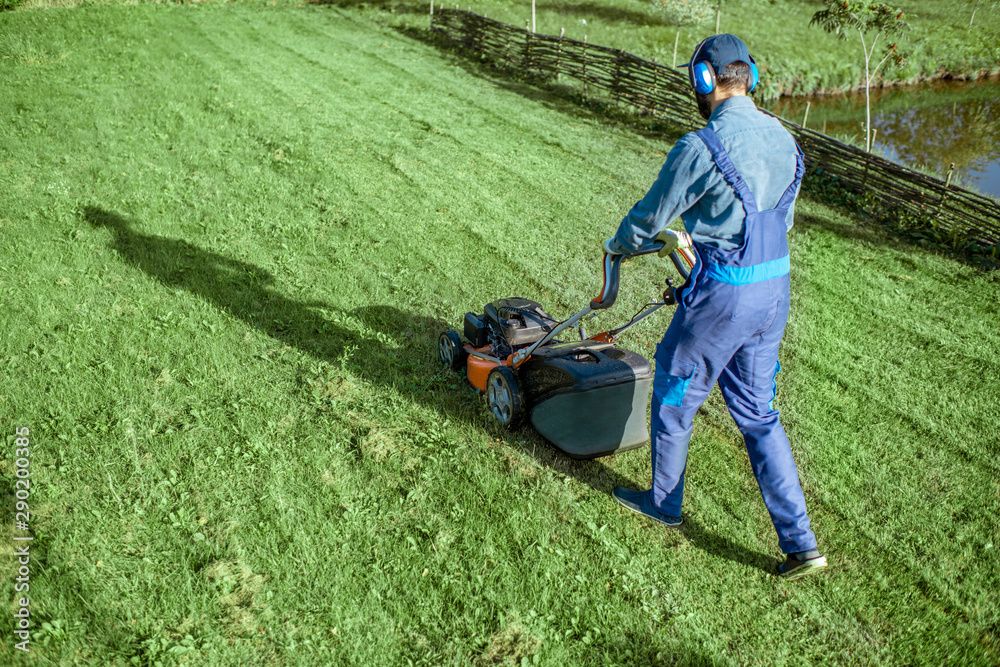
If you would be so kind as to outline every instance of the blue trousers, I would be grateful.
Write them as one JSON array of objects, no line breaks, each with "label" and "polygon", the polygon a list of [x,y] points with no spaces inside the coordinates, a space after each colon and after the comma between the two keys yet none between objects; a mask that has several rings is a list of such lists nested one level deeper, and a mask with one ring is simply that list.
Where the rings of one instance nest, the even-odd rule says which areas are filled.
[{"label": "blue trousers", "polygon": [[812,531],[789,442],[773,404],[779,347],[788,318],[789,283],[788,275],[750,285],[732,285],[704,279],[685,293],[655,355],[656,366],[652,402],[652,461],[653,479],[651,501],[664,515],[681,516],[685,469],[694,416],[716,382],[735,421],[744,438],[753,472],[777,533],[782,552],[792,553],[816,548],[816,538]]}]

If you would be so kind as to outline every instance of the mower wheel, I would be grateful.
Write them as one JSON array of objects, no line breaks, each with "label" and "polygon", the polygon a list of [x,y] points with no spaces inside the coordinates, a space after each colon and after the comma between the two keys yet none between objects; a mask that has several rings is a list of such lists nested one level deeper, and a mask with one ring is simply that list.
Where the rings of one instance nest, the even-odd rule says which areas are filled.
[{"label": "mower wheel", "polygon": [[461,338],[458,333],[452,330],[444,331],[439,337],[438,348],[439,360],[447,367],[455,371],[460,371],[464,366],[466,361],[467,353],[462,343]]},{"label": "mower wheel", "polygon": [[507,366],[499,366],[490,371],[487,379],[486,398],[489,409],[503,427],[512,428],[518,424],[524,415],[524,402],[515,371]]}]

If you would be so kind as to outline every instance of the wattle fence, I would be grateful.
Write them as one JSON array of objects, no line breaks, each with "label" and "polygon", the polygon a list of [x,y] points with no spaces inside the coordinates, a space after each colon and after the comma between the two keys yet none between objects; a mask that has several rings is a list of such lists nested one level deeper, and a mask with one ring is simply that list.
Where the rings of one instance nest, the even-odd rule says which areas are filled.
[{"label": "wattle fence", "polygon": [[[584,97],[597,93],[615,103],[629,105],[688,131],[703,127],[687,78],[676,69],[645,60],[623,51],[563,37],[538,34],[464,10],[431,8],[431,30],[456,46],[477,56],[479,60],[497,68],[543,78],[566,77],[582,83]],[[826,185],[844,190],[873,217],[913,230],[930,228],[944,234],[956,247],[997,255],[1000,250],[1000,202],[905,167],[779,117],[802,147],[810,175],[823,178]]]}]

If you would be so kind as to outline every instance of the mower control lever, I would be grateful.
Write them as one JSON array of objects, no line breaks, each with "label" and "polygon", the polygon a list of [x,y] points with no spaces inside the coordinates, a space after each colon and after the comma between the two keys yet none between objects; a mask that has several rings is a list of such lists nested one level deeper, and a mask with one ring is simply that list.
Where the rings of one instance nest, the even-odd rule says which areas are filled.
[{"label": "mower control lever", "polygon": [[[592,300],[590,305],[593,310],[605,309],[611,307],[616,300],[620,281],[620,268],[625,256],[605,253],[604,258],[604,279],[601,292],[598,297]],[[637,252],[633,256],[639,256],[657,253],[663,247],[664,243],[656,243]],[[678,260],[674,259],[675,266]]]},{"label": "mower control lever", "polygon": [[664,305],[676,305],[677,301],[675,292],[671,278],[666,278],[666,288],[662,297]]}]

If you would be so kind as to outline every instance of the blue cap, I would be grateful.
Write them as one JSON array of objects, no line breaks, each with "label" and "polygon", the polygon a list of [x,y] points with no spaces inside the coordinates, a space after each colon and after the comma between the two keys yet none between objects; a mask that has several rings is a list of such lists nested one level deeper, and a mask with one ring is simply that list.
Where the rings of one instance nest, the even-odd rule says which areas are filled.
[{"label": "blue cap", "polygon": [[684,67],[690,67],[697,62],[708,61],[716,72],[721,72],[728,64],[739,61],[750,64],[752,59],[744,42],[732,34],[718,34],[707,38],[697,46],[691,59]]},{"label": "blue cap", "polygon": [[[751,90],[756,85],[756,65],[744,42],[732,34],[718,34],[703,40],[696,48],[692,56],[691,61],[682,67],[689,67],[689,76],[692,86],[699,92],[706,94],[715,88],[715,75],[722,72],[726,66],[734,62],[741,61],[751,66],[752,72]],[[700,63],[708,63],[711,67],[710,73],[703,67],[698,69],[694,66]]]}]

